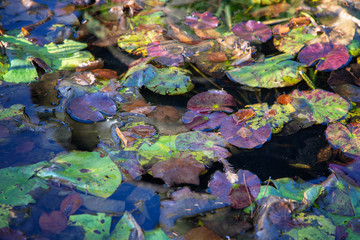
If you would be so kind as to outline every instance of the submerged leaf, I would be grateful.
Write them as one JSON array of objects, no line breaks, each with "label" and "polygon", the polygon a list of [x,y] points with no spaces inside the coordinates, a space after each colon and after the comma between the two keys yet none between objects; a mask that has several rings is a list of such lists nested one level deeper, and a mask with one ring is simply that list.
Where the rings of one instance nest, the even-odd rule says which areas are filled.
[{"label": "submerged leaf", "polygon": [[301,81],[301,77],[297,73],[297,68],[304,65],[303,64],[290,60],[294,57],[289,54],[282,54],[277,56],[265,59],[265,61],[261,63],[256,63],[252,65],[244,66],[227,71],[227,75],[232,81],[252,87],[270,88],[274,88],[290,86],[294,85]]},{"label": "submerged leaf", "polygon": [[94,215],[90,214],[86,214],[72,215],[69,218],[69,226],[77,226],[82,227],[85,232],[85,234],[84,239],[88,239],[99,240],[104,239],[109,236],[110,229],[111,223],[111,217],[106,215],[105,213],[98,213]]},{"label": "submerged leaf", "polygon": [[52,212],[48,214],[45,212],[42,213],[39,220],[39,224],[42,230],[45,231],[58,234],[64,230],[67,226],[67,222],[68,220],[64,213],[60,211],[52,211]]},{"label": "submerged leaf", "polygon": [[198,12],[193,12],[191,15],[191,16],[185,18],[185,23],[191,27],[195,29],[210,29],[214,28],[218,26],[219,20],[209,12],[200,13]]},{"label": "submerged leaf", "polygon": [[105,94],[100,92],[94,92],[96,93],[87,94],[76,98],[70,101],[68,108],[68,112],[71,117],[75,120],[82,122],[89,123],[106,120],[103,114],[110,116],[114,115],[116,112],[116,106],[112,99]]}]

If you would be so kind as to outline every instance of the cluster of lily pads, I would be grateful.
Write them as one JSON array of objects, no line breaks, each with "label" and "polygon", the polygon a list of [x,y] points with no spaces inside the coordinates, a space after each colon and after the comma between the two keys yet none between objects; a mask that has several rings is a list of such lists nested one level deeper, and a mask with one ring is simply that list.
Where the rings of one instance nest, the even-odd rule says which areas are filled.
[{"label": "cluster of lily pads", "polygon": [[[157,221],[149,227],[146,222],[150,218],[139,202],[155,203],[156,216],[164,229],[171,228],[179,218],[229,206],[253,214],[254,201],[259,207],[255,230],[258,238],[312,236],[312,240],[347,236],[355,238],[359,234],[357,218],[360,214],[359,187],[358,181],[360,148],[357,140],[360,133],[358,101],[359,82],[353,71],[343,70],[334,71],[348,64],[352,56],[358,56],[357,41],[337,42],[337,37],[327,36],[333,30],[319,28],[308,17],[291,19],[288,23],[271,28],[263,23],[252,20],[236,23],[229,33],[222,28],[220,20],[209,12],[195,12],[183,18],[181,23],[171,16],[171,9],[159,8],[159,10],[142,15],[137,15],[130,19],[135,30],[122,35],[118,40],[119,47],[129,53],[140,56],[120,78],[116,73],[93,71],[103,68],[95,65],[94,57],[87,51],[82,51],[87,45],[66,39],[62,44],[47,44],[41,47],[22,38],[2,34],[0,40],[5,45],[6,57],[1,55],[1,79],[7,83],[32,82],[38,77],[36,67],[40,67],[46,72],[78,68],[79,72],[59,79],[56,86],[61,99],[59,105],[48,109],[64,120],[65,111],[73,120],[86,124],[100,124],[109,131],[100,137],[96,152],[74,151],[59,154],[49,161],[42,161],[32,165],[0,169],[0,227],[9,227],[8,219],[14,208],[36,202],[30,193],[37,188],[49,189],[48,181],[67,186],[85,194],[81,196],[72,194],[65,198],[57,210],[41,214],[39,224],[44,231],[59,234],[68,226],[83,226],[86,239],[130,237],[135,234],[141,239],[168,239],[161,228],[152,231]],[[315,124],[327,124],[326,137],[330,144],[355,160],[349,165],[329,164],[333,172],[324,182],[312,183],[287,178],[267,181],[269,185],[263,185],[256,175],[246,170],[234,171],[227,161],[230,145],[243,149],[259,148],[269,140],[273,134],[290,134]],[[234,97],[223,90],[211,90],[194,95],[187,103],[187,109],[182,118],[182,123],[190,131],[169,135],[161,135],[154,121],[148,116],[157,106],[146,105],[129,107],[141,98],[140,89],[144,87],[160,95],[175,95],[187,93],[194,88],[187,65],[213,77],[227,77],[232,81],[251,88],[277,88],[294,86],[304,78],[311,90],[295,90],[278,96],[276,102],[249,104],[238,109]],[[87,194],[103,199],[109,198],[125,185],[124,180],[138,179],[146,173],[161,179],[168,186],[184,184],[200,185],[200,175],[208,170],[214,162],[222,162],[225,171],[216,171],[208,185],[208,194],[197,194],[186,188],[173,192],[167,200],[162,200],[153,192],[127,198],[133,208],[142,212],[141,216],[125,211],[118,224],[112,224],[111,217],[102,212],[95,215],[75,213],[82,205],[89,210],[94,209],[84,203]],[[333,71],[328,82],[334,92],[319,89],[302,73],[314,65],[317,71]],[[14,104],[11,108],[0,109],[0,121],[12,121],[14,116],[23,115],[23,106]],[[272,41],[281,53],[267,58],[256,54],[261,43]],[[318,214],[306,210],[317,207]],[[88,61],[83,69],[79,64]],[[352,230],[345,233],[345,226]]]}]

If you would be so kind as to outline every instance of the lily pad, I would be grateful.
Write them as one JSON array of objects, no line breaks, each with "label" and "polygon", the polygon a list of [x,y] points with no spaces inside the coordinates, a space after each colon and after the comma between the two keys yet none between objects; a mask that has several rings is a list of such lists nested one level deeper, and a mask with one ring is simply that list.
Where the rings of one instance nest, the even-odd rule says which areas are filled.
[{"label": "lily pad", "polygon": [[355,156],[360,156],[360,127],[357,125],[349,124],[346,126],[340,123],[331,123],[333,124],[329,124],[325,132],[326,136],[327,139],[332,146],[336,149],[341,149],[346,155]]},{"label": "lily pad", "polygon": [[5,227],[9,227],[9,220],[10,210],[13,208],[9,205],[1,204],[0,202],[0,229]]},{"label": "lily pad", "polygon": [[203,130],[207,131],[208,130],[213,130],[219,128],[223,120],[227,117],[226,113],[222,112],[214,112],[209,114],[207,113],[203,113],[195,112],[190,110],[186,112],[185,111],[184,117],[183,115],[182,121],[186,128],[190,130],[199,130],[199,131]]},{"label": "lily pad", "polygon": [[250,20],[249,21],[236,24],[232,29],[232,32],[239,37],[245,40],[250,41],[256,41],[265,42],[269,39],[271,38],[272,34],[271,28],[264,24],[258,21]]},{"label": "lily pad", "polygon": [[187,108],[193,111],[199,112],[218,111],[232,112],[233,110],[228,106],[235,106],[235,101],[233,97],[229,94],[222,90],[209,90],[206,92],[204,92],[197,94],[190,99],[187,104]]},{"label": "lily pad", "polygon": [[48,188],[47,182],[42,179],[37,177],[33,177],[36,172],[40,169],[44,167],[49,166],[49,162],[40,162],[35,164],[26,166],[18,167],[12,167],[4,168],[0,169],[0,204],[4,204],[12,206],[17,206],[26,205],[29,203],[35,203],[35,200],[28,194],[32,191],[39,187],[44,188]]},{"label": "lily pad", "polygon": [[342,118],[345,117],[351,107],[351,106],[347,101],[337,94],[320,89],[315,89],[317,90],[303,91],[295,90],[289,94],[293,99],[291,104],[297,111],[293,114],[297,118],[306,120],[309,122],[314,122],[318,124],[323,124],[333,122]]},{"label": "lily pad", "polygon": [[265,59],[264,63],[256,63],[252,65],[244,66],[227,71],[227,75],[232,81],[252,87],[271,88],[285,87],[294,85],[301,81],[301,76],[297,74],[297,68],[304,65],[303,64],[290,60],[294,57],[290,54],[282,54],[277,56]]},{"label": "lily pad", "polygon": [[354,160],[346,165],[334,164],[329,164],[329,168],[337,175],[335,176],[339,176],[345,180],[350,185],[359,187],[360,185],[360,160],[359,158],[355,158]]},{"label": "lily pad", "polygon": [[209,12],[200,13],[198,12],[194,12],[191,14],[192,15],[185,18],[185,23],[191,27],[195,29],[210,29],[214,28],[218,26],[219,21],[216,16],[214,16]]},{"label": "lily pad", "polygon": [[316,35],[304,33],[304,27],[298,27],[300,28],[295,28],[291,29],[289,33],[287,35],[283,36],[275,36],[273,40],[274,44],[274,45],[279,51],[294,55],[296,55],[306,44],[309,41],[318,36]]},{"label": "lily pad", "polygon": [[258,195],[260,191],[260,179],[254,174],[246,170],[240,170],[236,173],[238,180],[234,183],[230,183],[226,176],[226,174],[221,172],[217,171],[212,178],[209,183],[209,189],[212,195],[219,197],[223,201],[230,204],[233,208],[242,208],[246,207],[250,205],[250,198],[253,202]]},{"label": "lily pad", "polygon": [[231,155],[229,151],[225,148],[227,142],[222,137],[213,132],[209,132],[191,131],[192,132],[182,133],[176,137],[175,142],[177,149],[185,151],[186,150],[201,151],[207,155],[211,158],[215,156],[215,157],[226,158]]},{"label": "lily pad", "polygon": [[67,111],[73,119],[81,122],[90,123],[98,121],[104,121],[105,119],[104,114],[108,116],[113,116],[116,112],[116,106],[112,99],[105,94],[100,92],[88,94],[76,98],[70,101]]},{"label": "lily pad", "polygon": [[321,71],[332,71],[347,65],[351,58],[346,47],[346,46],[340,44],[324,43],[316,43],[308,46],[301,50],[298,57],[300,62],[305,64],[309,66],[313,66],[317,62],[316,70]]},{"label": "lily pad", "polygon": [[357,103],[360,102],[360,88],[357,83],[359,80],[352,73],[347,70],[342,69],[335,71],[331,72],[328,82],[329,86],[334,90],[334,92],[340,95],[349,101]]},{"label": "lily pad", "polygon": [[116,225],[114,230],[111,233],[108,239],[127,240],[131,239],[132,238],[141,240],[145,239],[144,234],[141,228],[136,221],[132,215],[127,210]]},{"label": "lily pad", "polygon": [[30,82],[36,80],[37,75],[35,67],[31,65],[31,59],[35,58],[40,60],[52,70],[67,70],[76,68],[80,63],[85,62],[94,58],[89,51],[79,51],[87,47],[87,44],[81,43],[71,40],[65,39],[63,44],[55,44],[53,43],[47,44],[42,47],[36,45],[24,39],[6,35],[1,35],[0,40],[6,42],[10,43],[6,51],[10,62],[10,67],[8,72],[3,77],[4,81],[17,83],[22,82]]},{"label": "lily pad", "polygon": [[249,124],[246,122],[239,122],[234,119],[234,115],[229,115],[223,122],[220,128],[220,131],[225,140],[231,144],[240,148],[253,149],[251,148],[261,147],[264,143],[270,139],[272,131],[272,129],[269,123],[267,123],[263,126],[256,129],[249,127]]},{"label": "lily pad", "polygon": [[105,213],[99,213],[95,215],[87,214],[71,215],[69,218],[69,226],[77,226],[82,227],[85,232],[84,240],[85,239],[89,239],[100,240],[104,239],[109,236],[110,229],[111,223],[111,217],[106,215]]},{"label": "lily pad", "polygon": [[79,190],[98,196],[106,198],[116,191],[116,190],[121,183],[121,173],[117,166],[112,161],[109,157],[101,157],[99,152],[89,152],[73,151],[67,154],[61,154],[51,160],[54,165],[51,167],[41,169],[37,174],[37,176],[48,179],[70,186],[72,186]]}]

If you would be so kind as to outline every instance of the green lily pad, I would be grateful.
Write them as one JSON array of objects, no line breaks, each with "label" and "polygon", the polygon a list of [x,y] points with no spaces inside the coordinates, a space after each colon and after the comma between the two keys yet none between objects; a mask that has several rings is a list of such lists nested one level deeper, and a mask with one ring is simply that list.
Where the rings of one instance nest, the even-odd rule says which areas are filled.
[{"label": "green lily pad", "polygon": [[85,239],[91,239],[95,240],[100,239],[98,240],[106,239],[106,237],[108,237],[110,231],[111,221],[111,217],[106,215],[105,213],[99,213],[96,215],[84,214],[74,215],[70,215],[68,225],[73,226],[79,226],[83,228],[85,232],[84,240]]},{"label": "green lily pad", "polygon": [[283,36],[276,36],[273,41],[274,45],[279,51],[294,55],[296,55],[306,44],[309,41],[318,36],[311,34],[303,33],[304,31],[304,27],[298,27],[300,28],[295,28],[290,30],[290,31],[287,35]]},{"label": "green lily pad", "polygon": [[9,227],[9,218],[10,210],[13,208],[9,205],[1,204],[0,202],[0,228],[7,227]]},{"label": "green lily pad", "polygon": [[353,156],[360,156],[360,127],[358,127],[358,125],[349,124],[346,126],[340,123],[331,123],[333,124],[329,124],[325,132],[326,136],[327,139],[332,146],[336,149],[341,149],[345,154]]},{"label": "green lily pad", "polygon": [[22,115],[24,112],[24,105],[20,104],[15,104],[8,108],[2,108],[0,105],[0,120],[2,120],[6,118],[11,117],[18,115]]},{"label": "green lily pad", "polygon": [[44,167],[49,166],[49,162],[40,162],[35,164],[26,166],[18,167],[11,167],[0,169],[0,203],[13,206],[18,206],[25,205],[29,203],[35,203],[35,200],[28,193],[32,191],[39,187],[48,188],[47,182],[42,179],[37,177],[33,177],[37,170]]},{"label": "green lily pad", "polygon": [[291,105],[297,110],[293,115],[297,118],[302,119],[319,124],[323,124],[333,122],[342,118],[346,116],[351,107],[350,103],[340,96],[340,95],[320,89],[315,89],[317,90],[303,91],[295,90],[289,94],[293,99]]},{"label": "green lily pad", "polygon": [[193,89],[194,86],[189,77],[190,71],[181,68],[175,67],[170,67],[166,68],[157,68],[157,75],[152,79],[148,81],[144,81],[144,85],[150,90],[156,93],[163,95],[175,95],[182,94],[188,92]]},{"label": "green lily pad", "polygon": [[71,40],[65,39],[63,44],[55,44],[53,43],[47,44],[42,47],[36,45],[24,39],[1,34],[0,40],[9,43],[9,45],[6,49],[7,55],[9,59],[10,65],[9,71],[3,76],[4,81],[17,83],[22,82],[27,82],[36,81],[35,77],[38,76],[35,68],[31,63],[32,59],[40,59],[45,64],[44,68],[48,68],[54,70],[67,70],[76,68],[80,63],[95,59],[89,51],[80,51],[88,46],[87,44],[81,43]]},{"label": "green lily pad", "polygon": [[140,226],[137,223],[132,214],[126,211],[120,220],[111,234],[108,239],[116,240],[120,240],[137,239],[144,239],[144,235],[142,231]]},{"label": "green lily pad", "polygon": [[336,227],[332,221],[328,218],[323,215],[318,216],[310,214],[300,213],[296,220],[298,220],[310,224],[304,227],[296,227],[292,229],[284,234],[293,238],[294,239],[302,240],[309,239],[315,240],[330,239],[335,239],[334,235]]},{"label": "green lily pad", "polygon": [[301,81],[301,76],[297,74],[297,68],[304,65],[300,63],[290,60],[294,57],[290,54],[282,54],[277,56],[265,59],[265,61],[261,63],[256,63],[252,65],[244,66],[227,71],[227,75],[229,79],[235,82],[251,87],[272,88],[285,87],[294,85]]},{"label": "green lily pad", "polygon": [[66,185],[73,186],[80,190],[97,196],[106,198],[116,191],[116,190],[121,183],[122,178],[121,173],[115,163],[108,157],[101,157],[99,152],[91,152],[73,151],[67,154],[61,154],[51,160],[54,165],[48,168],[40,170],[36,175],[43,178],[50,178],[53,180],[58,181]]},{"label": "green lily pad", "polygon": [[304,195],[305,191],[313,186],[313,184],[302,180],[300,179],[296,181],[290,178],[279,178],[281,179],[271,180],[271,181],[275,186],[277,190],[280,197],[287,198],[300,202],[303,200]]},{"label": "green lily pad", "polygon": [[144,231],[145,239],[148,240],[167,240],[169,239],[162,229],[160,228],[158,228],[154,230]]},{"label": "green lily pad", "polygon": [[186,153],[189,153],[195,157],[195,159],[201,163],[205,163],[209,162],[208,157],[201,151],[181,151],[176,148],[175,140],[178,135],[173,135],[171,136],[161,136],[154,144],[150,145],[147,143],[142,144],[138,151],[138,155],[140,156],[140,164],[146,168],[151,166],[160,161],[167,161],[172,157],[176,157]]}]

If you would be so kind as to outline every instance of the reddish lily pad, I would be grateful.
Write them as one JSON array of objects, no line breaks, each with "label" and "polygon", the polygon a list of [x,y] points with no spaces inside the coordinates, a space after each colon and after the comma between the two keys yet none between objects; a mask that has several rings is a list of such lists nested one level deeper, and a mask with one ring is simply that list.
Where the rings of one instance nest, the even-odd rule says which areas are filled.
[{"label": "reddish lily pad", "polygon": [[217,157],[226,158],[231,155],[225,147],[227,142],[220,136],[215,133],[211,132],[190,131],[192,132],[183,133],[178,135],[175,140],[175,144],[178,150],[186,150],[201,151],[207,155],[211,158],[214,156]]},{"label": "reddish lily pad", "polygon": [[199,162],[191,155],[186,155],[179,158],[172,157],[166,161],[162,161],[158,162],[152,166],[151,170],[153,176],[157,178],[161,178],[167,185],[171,186],[175,184],[179,184],[183,183],[199,185],[199,174],[205,171],[204,165]]},{"label": "reddish lily pad", "polygon": [[169,43],[165,44],[160,44],[160,42],[156,42],[148,44],[147,49],[147,50],[149,57],[156,57],[154,61],[166,66],[180,66],[184,65],[184,58],[182,54],[182,50],[187,49],[183,46],[181,46],[185,44],[180,43],[176,41],[176,42]]},{"label": "reddish lily pad", "polygon": [[191,27],[195,29],[211,29],[217,27],[219,23],[219,20],[209,12],[200,13],[198,12],[193,12],[191,15],[191,16],[185,18],[185,23]]},{"label": "reddish lily pad", "polygon": [[243,208],[249,206],[251,201],[255,200],[258,195],[260,191],[260,179],[254,174],[246,170],[242,170],[240,169],[237,173],[238,180],[234,183],[230,183],[225,174],[221,172],[217,171],[213,176],[209,184],[209,189],[212,194],[218,197],[223,201],[230,204],[235,208]]},{"label": "reddish lily pad", "polygon": [[335,70],[346,65],[350,61],[351,57],[348,52],[346,46],[340,44],[324,43],[316,43],[308,46],[301,50],[298,57],[300,62],[312,67],[318,61],[316,69],[320,71],[330,71]]},{"label": "reddish lily pad", "polygon": [[187,104],[187,108],[193,111],[202,112],[215,111],[219,111],[232,112],[233,110],[227,106],[235,106],[235,101],[233,97],[229,94],[222,90],[210,90],[208,91],[197,94],[190,99]]},{"label": "reddish lily pad", "polygon": [[53,211],[50,213],[43,212],[39,220],[39,224],[42,230],[45,231],[58,234],[64,230],[67,226],[67,222],[68,220],[64,213],[60,211]]},{"label": "reddish lily pad", "polygon": [[357,125],[349,124],[346,126],[340,123],[333,123],[329,125],[328,126],[325,132],[326,136],[327,139],[332,146],[336,149],[340,149],[346,154],[352,156],[360,156],[360,127]]},{"label": "reddish lily pad", "polygon": [[69,194],[61,203],[60,207],[60,211],[64,213],[65,216],[69,216],[73,214],[73,213],[77,211],[83,203],[83,199],[82,199],[81,195],[75,192],[76,193]]},{"label": "reddish lily pad", "polygon": [[190,130],[213,130],[219,128],[223,120],[227,117],[226,113],[222,112],[214,112],[209,114],[207,113],[203,113],[195,112],[190,110],[186,112],[185,113],[182,119],[182,120],[186,128]]},{"label": "reddish lily pad", "polygon": [[100,92],[95,93],[87,94],[74,99],[69,103],[67,111],[71,117],[75,120],[82,122],[89,123],[106,120],[103,115],[111,116],[116,113],[116,106],[113,100],[105,94]]},{"label": "reddish lily pad", "polygon": [[271,38],[272,34],[270,27],[260,22],[252,20],[249,20],[249,21],[236,24],[232,29],[232,32],[236,35],[245,40],[250,41],[256,41],[265,42],[269,39]]},{"label": "reddish lily pad", "polygon": [[295,114],[296,118],[303,119],[319,124],[323,124],[336,121],[344,117],[348,112],[351,106],[347,101],[337,94],[320,89],[305,91],[294,90],[292,93],[288,94],[293,98],[291,104],[296,110]]},{"label": "reddish lily pad", "polygon": [[269,123],[266,123],[265,125],[258,128],[257,129],[251,128],[247,122],[239,122],[234,119],[234,115],[229,115],[223,122],[221,126],[220,131],[225,140],[231,144],[240,148],[244,148],[249,149],[260,147],[267,141],[271,138],[272,129]]}]

